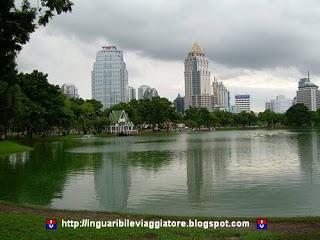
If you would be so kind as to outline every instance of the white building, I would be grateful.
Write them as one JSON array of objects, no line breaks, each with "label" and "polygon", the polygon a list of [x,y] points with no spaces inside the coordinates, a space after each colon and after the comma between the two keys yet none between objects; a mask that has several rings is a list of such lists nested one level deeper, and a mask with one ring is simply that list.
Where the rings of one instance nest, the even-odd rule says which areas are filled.
[{"label": "white building", "polygon": [[63,84],[61,88],[61,92],[62,91],[64,95],[68,96],[70,98],[79,98],[78,90],[75,85],[71,84]]},{"label": "white building", "polygon": [[110,124],[110,133],[114,133],[121,134],[121,133],[128,134],[134,131],[134,126],[132,122],[130,120],[127,114],[124,110],[111,110],[113,111],[109,114]]},{"label": "white building", "polygon": [[250,112],[251,110],[251,108],[250,95],[246,94],[244,95],[236,94],[235,97],[235,112],[238,113],[239,113],[243,111]]},{"label": "white building", "polygon": [[297,103],[301,103],[305,105],[311,111],[315,111],[319,109],[320,107],[320,92],[317,85],[309,81],[308,81],[303,84],[299,86],[299,90],[297,92]]},{"label": "white building", "polygon": [[285,96],[281,95],[277,96],[276,95],[276,99],[271,100],[270,107],[271,110],[276,113],[285,113],[292,105],[292,100],[290,99],[285,98]]},{"label": "white building", "polygon": [[132,100],[136,100],[137,99],[136,94],[136,89],[130,86],[128,88],[128,101],[130,102]]},{"label": "white building", "polygon": [[185,70],[184,74],[185,78],[185,110],[189,109],[190,106],[195,107],[203,107],[208,108],[209,112],[213,110],[214,103],[212,101],[213,97],[212,96],[212,91],[210,85],[210,73],[208,69],[209,62],[204,53],[203,49],[196,43],[194,43],[192,48],[185,59]]},{"label": "white building", "polygon": [[108,108],[112,106],[121,102],[128,102],[128,74],[125,63],[123,59],[123,53],[114,46],[108,46],[103,48],[97,52],[96,59],[93,66],[93,70],[91,74],[92,84],[92,98],[99,101],[103,104],[104,108]]},{"label": "white building", "polygon": [[215,77],[213,82],[212,84],[213,94],[216,98],[215,110],[216,109],[218,109],[224,111],[230,111],[230,94],[229,92],[223,84],[222,82],[218,82],[217,78]]}]

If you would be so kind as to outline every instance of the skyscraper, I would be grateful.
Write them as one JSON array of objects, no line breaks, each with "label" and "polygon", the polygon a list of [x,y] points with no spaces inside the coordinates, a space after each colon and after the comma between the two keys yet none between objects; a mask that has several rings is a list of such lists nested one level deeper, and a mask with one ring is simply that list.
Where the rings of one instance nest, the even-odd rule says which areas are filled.
[{"label": "skyscraper", "polygon": [[128,101],[130,102],[132,100],[136,100],[137,99],[136,96],[136,89],[130,86],[128,88]]},{"label": "skyscraper", "polygon": [[246,95],[241,95],[237,94],[236,96],[235,94],[235,112],[238,113],[242,112],[243,111],[249,112],[251,111],[250,96],[251,95],[245,94]]},{"label": "skyscraper", "polygon": [[213,107],[213,98],[210,86],[210,73],[208,69],[209,62],[204,53],[203,49],[196,43],[194,43],[191,50],[188,54],[185,59],[185,69],[184,73],[185,79],[185,110],[187,110],[190,106],[195,107],[203,107],[208,108],[209,111],[212,111]]},{"label": "skyscraper", "polygon": [[217,103],[216,101],[215,109],[217,109],[225,111],[230,111],[230,94],[229,92],[223,84],[222,82],[218,82],[217,78],[215,76],[213,84],[212,85],[213,90],[213,94],[216,98]]},{"label": "skyscraper", "polygon": [[154,88],[150,88],[148,89],[144,92],[143,97],[145,99],[151,99],[151,98],[159,96],[158,95],[158,93],[156,89]]},{"label": "skyscraper", "polygon": [[121,102],[128,102],[128,74],[125,63],[123,59],[123,53],[114,46],[106,46],[97,52],[96,59],[93,66],[93,70],[91,74],[92,84],[92,98],[99,101],[103,104],[104,108],[108,108],[112,106]]},{"label": "skyscraper", "polygon": [[64,95],[68,96],[70,98],[79,98],[78,90],[75,85],[71,84],[63,84],[61,88],[61,92],[62,91]]},{"label": "skyscraper", "polygon": [[180,113],[184,112],[184,97],[180,97],[182,96],[179,93],[178,95],[174,101],[174,103],[173,101],[176,111]]},{"label": "skyscraper", "polygon": [[144,94],[147,90],[152,89],[148,86],[146,85],[141,85],[138,89],[138,99],[143,99],[144,95]]},{"label": "skyscraper", "polygon": [[150,99],[154,97],[158,96],[158,93],[156,89],[154,88],[152,88],[146,85],[143,85],[138,88],[138,99]]},{"label": "skyscraper", "polygon": [[318,88],[318,86],[311,82],[309,77],[305,79],[307,80],[302,82],[304,83],[302,85],[301,83],[301,79],[299,82],[299,86],[298,88],[296,101],[297,103],[301,103],[308,107],[309,111],[315,111],[319,109],[320,107],[320,92]]}]

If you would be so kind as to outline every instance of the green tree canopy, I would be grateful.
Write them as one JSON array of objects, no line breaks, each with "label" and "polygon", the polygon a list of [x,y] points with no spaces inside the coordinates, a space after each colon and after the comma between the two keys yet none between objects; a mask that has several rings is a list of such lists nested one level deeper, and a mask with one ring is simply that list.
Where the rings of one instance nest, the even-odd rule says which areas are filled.
[{"label": "green tree canopy", "polygon": [[292,126],[296,126],[300,127],[304,125],[310,125],[311,121],[311,115],[307,107],[303,104],[299,103],[289,108],[285,114],[288,125]]}]

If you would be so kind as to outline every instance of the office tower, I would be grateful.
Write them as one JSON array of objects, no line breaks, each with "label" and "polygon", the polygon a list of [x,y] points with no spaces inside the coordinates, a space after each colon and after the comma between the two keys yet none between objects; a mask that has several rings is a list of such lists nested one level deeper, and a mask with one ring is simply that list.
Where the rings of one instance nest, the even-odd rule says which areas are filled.
[{"label": "office tower", "polygon": [[276,96],[276,99],[271,100],[270,106],[271,104],[271,110],[276,113],[285,113],[292,105],[292,100],[290,99],[286,99],[285,96],[282,95]]},{"label": "office tower", "polygon": [[174,101],[174,104],[176,111],[180,113],[184,112],[184,97],[181,97],[180,92]]},{"label": "office tower", "polygon": [[125,63],[123,59],[123,53],[114,46],[106,46],[97,52],[96,59],[93,66],[93,70],[91,74],[92,84],[92,98],[99,101],[103,104],[104,108],[108,108],[112,106],[121,102],[128,102],[128,75]]},{"label": "office tower", "polygon": [[250,112],[251,110],[250,97],[251,96],[247,94],[243,95],[238,94],[236,95],[235,96],[235,112],[238,113],[242,112],[243,111]]},{"label": "office tower", "polygon": [[158,93],[156,89],[154,88],[152,88],[146,85],[143,85],[138,88],[138,99],[150,99],[154,97],[158,96]]},{"label": "office tower", "polygon": [[296,102],[304,104],[309,110],[310,111],[315,111],[320,108],[320,92],[318,88],[318,86],[311,82],[310,83],[310,79],[308,76],[307,81],[304,81],[303,84],[300,84],[301,80],[299,81],[299,85],[297,93]]},{"label": "office tower", "polygon": [[68,96],[70,98],[79,98],[78,90],[75,85],[71,84],[63,84],[61,88],[61,92],[62,91],[64,95]]},{"label": "office tower", "polygon": [[299,80],[298,87],[303,87],[304,86],[306,82],[309,82],[309,79],[307,78],[302,78]]},{"label": "office tower", "polygon": [[212,84],[213,94],[216,98],[216,102],[215,109],[225,111],[230,111],[230,94],[229,92],[223,84],[222,82],[218,82],[217,78],[215,76]]},{"label": "office tower", "polygon": [[138,99],[143,99],[144,97],[145,92],[150,89],[152,89],[150,87],[146,85],[143,85],[139,87],[138,90]]},{"label": "office tower", "polygon": [[308,70],[308,77],[306,78],[302,78],[300,79],[298,84],[298,88],[302,87],[308,82],[310,82],[310,75]]},{"label": "office tower", "polygon": [[156,89],[154,88],[150,88],[148,89],[144,92],[143,97],[145,99],[152,99],[153,97],[157,97],[158,95],[158,93]]},{"label": "office tower", "polygon": [[137,99],[136,96],[136,89],[130,86],[128,88],[128,101],[130,102],[132,100],[136,100]]},{"label": "office tower", "polygon": [[208,108],[209,112],[213,110],[213,99],[212,92],[210,86],[210,73],[208,69],[209,62],[204,53],[203,49],[196,43],[194,43],[191,50],[188,54],[185,59],[185,69],[184,73],[185,79],[185,106],[184,110],[187,110],[190,106],[195,107],[203,107]]}]

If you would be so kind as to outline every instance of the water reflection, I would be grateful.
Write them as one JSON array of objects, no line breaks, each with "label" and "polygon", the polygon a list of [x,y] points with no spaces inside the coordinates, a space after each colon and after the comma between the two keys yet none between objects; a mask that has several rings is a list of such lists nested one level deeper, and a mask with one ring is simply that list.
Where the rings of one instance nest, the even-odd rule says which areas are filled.
[{"label": "water reflection", "polygon": [[[36,149],[28,153],[20,153],[4,156],[0,160],[0,199],[21,203],[25,203],[48,206],[54,198],[61,197],[67,177],[69,173],[83,169],[92,162],[87,157],[80,155],[71,155],[64,152],[64,146],[63,142],[56,142],[52,143],[45,143],[37,145]],[[94,165],[98,164],[96,161]]]},{"label": "water reflection", "polygon": [[125,162],[127,158],[127,153],[125,152],[117,153],[112,153],[112,155],[104,154],[102,156],[102,166],[95,173],[94,179],[95,187],[97,193],[97,197],[103,209],[111,211],[117,211],[122,210],[127,208],[128,200],[129,190],[131,183],[131,176],[129,166]]},{"label": "water reflection", "polygon": [[206,147],[206,144],[199,139],[196,143],[198,147],[194,147],[195,142],[188,142],[186,153],[187,163],[187,178],[188,194],[189,200],[195,203],[199,203],[204,201],[208,201],[212,196],[211,191],[213,184],[213,161],[211,153]]},{"label": "water reflection", "polygon": [[36,204],[59,208],[136,212],[145,213],[179,215],[202,215],[247,216],[270,215],[284,216],[301,215],[320,215],[320,165],[318,148],[320,139],[318,131],[306,132],[282,131],[240,131],[148,136],[120,138],[100,138],[80,139],[76,141],[43,143],[35,146],[35,150],[29,153],[14,154],[0,158],[0,199],[23,203]]},{"label": "water reflection", "polygon": [[315,174],[315,170],[319,167],[319,156],[318,152],[319,144],[319,136],[317,132],[311,132],[311,133],[307,135],[301,134],[298,135],[298,152],[301,169],[301,173],[305,182],[312,183],[315,181],[319,180],[319,175]]}]

